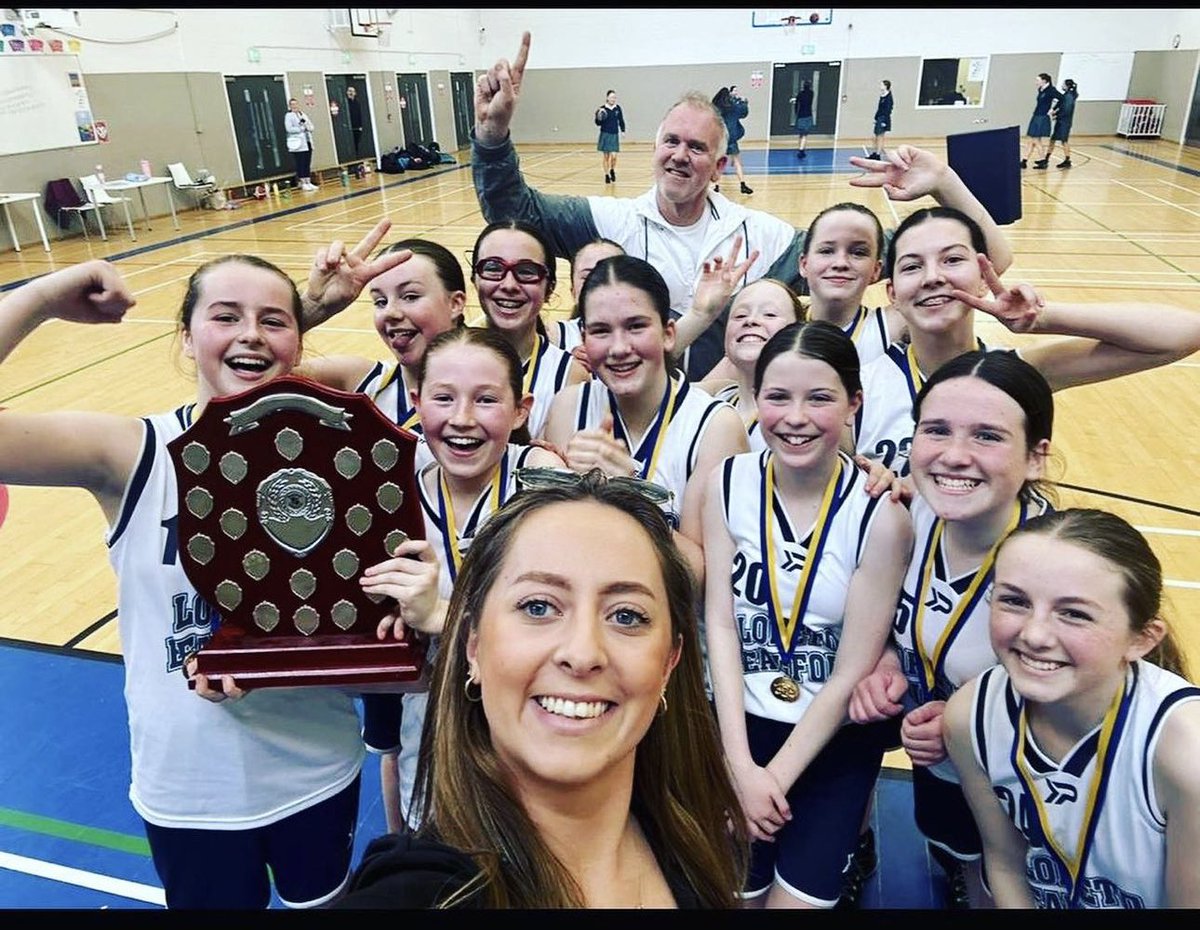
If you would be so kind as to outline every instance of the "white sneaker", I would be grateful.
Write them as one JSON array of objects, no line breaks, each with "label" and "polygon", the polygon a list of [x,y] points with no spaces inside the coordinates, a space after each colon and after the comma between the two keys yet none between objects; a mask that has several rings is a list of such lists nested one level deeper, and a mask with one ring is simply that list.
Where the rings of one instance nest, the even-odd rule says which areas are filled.
[{"label": "white sneaker", "polygon": [[311,192],[319,190],[318,187],[307,181],[301,184],[301,190]]}]

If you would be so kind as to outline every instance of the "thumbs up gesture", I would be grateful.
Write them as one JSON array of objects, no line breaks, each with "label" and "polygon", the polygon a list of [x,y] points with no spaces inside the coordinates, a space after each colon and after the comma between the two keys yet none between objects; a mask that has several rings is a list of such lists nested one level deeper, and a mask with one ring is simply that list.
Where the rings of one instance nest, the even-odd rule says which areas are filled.
[{"label": "thumbs up gesture", "polygon": [[598,468],[610,477],[638,475],[640,465],[630,454],[625,442],[614,437],[614,423],[612,413],[606,412],[602,418],[598,428],[581,430],[575,433],[568,442],[565,451],[565,460],[572,470],[582,473]]}]

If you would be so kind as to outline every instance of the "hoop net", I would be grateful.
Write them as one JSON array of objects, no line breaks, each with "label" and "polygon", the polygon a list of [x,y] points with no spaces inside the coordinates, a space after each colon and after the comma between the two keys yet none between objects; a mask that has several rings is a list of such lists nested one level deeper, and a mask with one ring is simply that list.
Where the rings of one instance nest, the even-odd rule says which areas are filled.
[{"label": "hoop net", "polygon": [[794,33],[797,22],[797,17],[794,15],[788,15],[781,18],[784,32],[787,35]]}]

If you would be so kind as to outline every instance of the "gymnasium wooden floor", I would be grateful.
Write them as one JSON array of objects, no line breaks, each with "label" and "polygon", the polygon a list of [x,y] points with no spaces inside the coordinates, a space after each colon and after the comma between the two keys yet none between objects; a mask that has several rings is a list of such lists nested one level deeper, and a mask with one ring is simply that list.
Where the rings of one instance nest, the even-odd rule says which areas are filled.
[{"label": "gymnasium wooden floor", "polygon": [[[483,222],[471,183],[468,151],[457,164],[395,176],[372,174],[343,188],[334,178],[312,194],[249,202],[231,211],[180,209],[180,232],[173,229],[168,216],[140,222],[135,243],[115,221],[107,242],[79,235],[53,241],[49,256],[37,242],[0,254],[0,296],[21,281],[87,258],[105,257],[121,268],[139,303],[119,326],[87,327],[54,321],[41,327],[0,367],[0,406],[29,411],[84,409],[136,415],[169,409],[194,398],[192,373],[178,352],[175,319],[187,277],[198,264],[226,253],[249,252],[268,258],[302,283],[315,250],[336,237],[353,244],[383,216],[394,222],[389,239],[426,236],[451,248],[463,262]],[[1005,281],[1031,281],[1050,300],[1160,302],[1200,311],[1200,151],[1171,143],[1107,137],[1081,137],[1073,148],[1074,169],[1022,172],[1023,219],[1006,228],[1016,255]],[[1057,394],[1054,476],[1061,481],[1060,504],[1109,508],[1145,532],[1165,565],[1171,618],[1196,674],[1200,674],[1200,461],[1195,447],[1200,421],[1200,361],[1200,354],[1162,369]],[[61,655],[118,656],[115,584],[106,556],[102,514],[86,492],[68,489],[8,488],[7,515],[0,495],[0,646],[26,644]],[[916,205],[889,202],[880,191],[850,187],[846,157],[861,153],[860,140],[847,140],[830,158],[796,162],[788,139],[776,145],[753,144],[743,149],[752,196],[730,196],[801,226],[826,205],[843,200],[863,202],[891,227]],[[527,179],[545,192],[637,196],[651,184],[649,144],[627,144],[619,157],[619,183],[604,186],[599,157],[590,145],[518,146]],[[308,355],[349,353],[385,359],[366,297],[305,339]],[[978,329],[988,343],[1030,344],[982,315]],[[550,306],[564,312],[570,308],[567,265],[560,261],[561,290]],[[945,155],[945,140],[908,140]],[[831,142],[812,139],[809,151],[831,148]],[[471,293],[468,319],[481,318]],[[903,768],[904,760],[893,753],[888,764]],[[887,300],[878,284],[868,297]]]},{"label": "gymnasium wooden floor", "polygon": [[[106,257],[122,269],[139,301],[119,326],[87,327],[55,321],[39,328],[0,368],[0,405],[22,410],[91,409],[136,415],[170,408],[193,398],[191,372],[179,354],[174,321],[188,275],[201,262],[229,252],[252,252],[271,260],[302,282],[316,247],[338,237],[352,244],[382,216],[393,219],[391,237],[428,236],[465,258],[483,222],[471,184],[467,151],[458,165],[402,175],[371,174],[347,188],[327,181],[318,193],[250,202],[233,211],[180,210],[181,232],[174,231],[167,217],[154,217],[152,233],[141,222],[136,243],[116,224],[107,242],[78,236],[53,241],[50,256],[34,243],[0,254],[0,288],[86,258]],[[1023,218],[1007,228],[1016,259],[1005,280],[1029,280],[1051,299],[1089,301],[1157,301],[1200,310],[1200,151],[1163,142],[1092,136],[1075,145],[1073,170],[1023,171]],[[1057,395],[1055,475],[1064,483],[1060,504],[1108,507],[1144,529],[1164,563],[1174,620],[1195,667],[1200,668],[1200,437],[1200,358],[1194,357],[1165,368]],[[0,531],[0,638],[117,653],[114,586],[103,543],[104,520],[87,493],[75,490],[10,488],[9,511]],[[889,202],[880,191],[849,187],[846,172],[797,173],[787,144],[746,153],[753,196],[732,196],[802,226],[823,206],[842,199],[864,202],[892,226],[914,206]],[[521,146],[522,165],[531,183],[544,191],[636,196],[650,184],[650,146],[633,144],[620,157],[618,184],[604,186],[597,154],[587,146]],[[305,351],[384,357],[365,295],[342,315],[309,335]],[[1020,344],[995,321],[981,316],[980,331],[988,342]],[[551,307],[570,308],[566,284]],[[480,318],[473,293],[468,318]],[[935,140],[917,141],[945,154]],[[559,282],[566,281],[566,262],[560,262]],[[843,147],[836,161],[856,152]]]}]

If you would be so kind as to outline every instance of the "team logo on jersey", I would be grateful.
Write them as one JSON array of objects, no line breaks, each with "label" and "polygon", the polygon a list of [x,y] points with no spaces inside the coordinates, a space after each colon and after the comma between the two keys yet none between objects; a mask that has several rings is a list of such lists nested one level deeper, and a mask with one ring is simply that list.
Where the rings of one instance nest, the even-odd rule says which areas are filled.
[{"label": "team logo on jersey", "polygon": [[221,609],[222,625],[196,656],[203,675],[231,674],[249,686],[363,683],[385,681],[407,691],[423,684],[424,646],[415,640],[378,642],[376,626],[396,606],[392,599],[364,594],[359,579],[363,570],[392,556],[404,539],[425,537],[414,475],[415,435],[392,424],[365,395],[335,391],[303,379],[286,376],[237,395],[213,399],[193,425],[167,446],[176,469],[179,499],[177,534],[182,568],[201,596]]},{"label": "team logo on jersey", "polygon": [[1075,802],[1078,796],[1076,786],[1070,783],[1055,782],[1047,779],[1046,784],[1048,792],[1044,801],[1049,804],[1065,804]]}]

